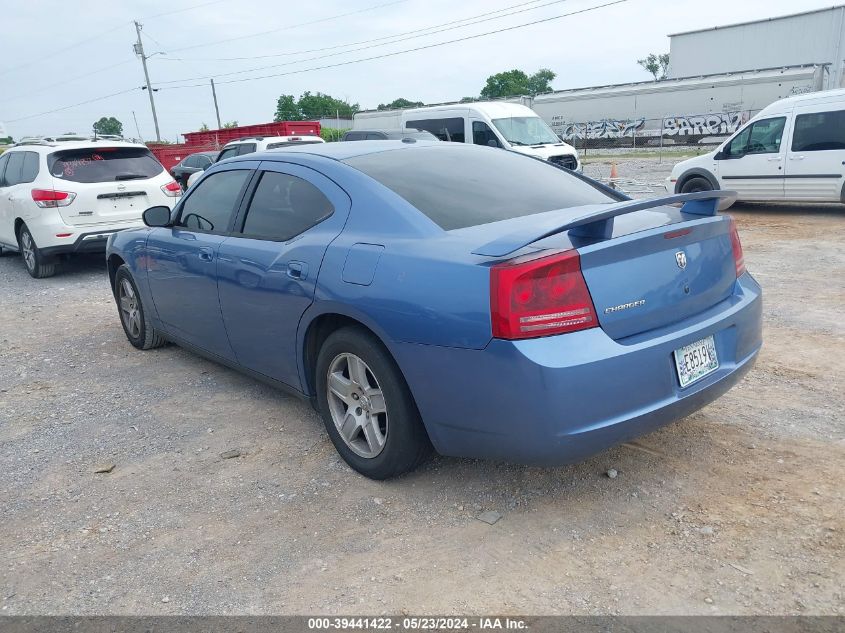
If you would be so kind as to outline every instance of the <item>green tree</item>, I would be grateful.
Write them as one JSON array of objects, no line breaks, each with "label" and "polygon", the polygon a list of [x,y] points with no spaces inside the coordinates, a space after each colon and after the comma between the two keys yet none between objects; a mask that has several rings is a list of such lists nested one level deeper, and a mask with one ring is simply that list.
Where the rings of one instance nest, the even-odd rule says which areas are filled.
[{"label": "green tree", "polygon": [[121,136],[122,134],[123,126],[121,122],[114,117],[102,117],[93,124],[93,130],[96,135],[114,135]]},{"label": "green tree", "polygon": [[477,97],[463,97],[460,101],[460,103],[468,103],[475,102],[479,100]]},{"label": "green tree", "polygon": [[302,114],[293,95],[282,94],[278,99],[276,111],[274,117],[274,121],[278,122],[283,121],[298,121],[303,119]]},{"label": "green tree", "polygon": [[229,122],[223,123],[222,128],[225,129],[235,128],[239,126],[238,120],[234,120]]},{"label": "green tree", "polygon": [[379,110],[387,110],[420,107],[424,105],[424,103],[420,101],[413,101],[403,98],[398,98],[391,102],[386,104],[379,104],[377,108]]},{"label": "green tree", "polygon": [[488,77],[486,83],[481,92],[481,98],[486,99],[500,98],[523,95],[533,95],[543,92],[551,91],[551,82],[557,75],[549,69],[541,69],[530,76],[522,70],[514,69],[495,74]]},{"label": "green tree", "polygon": [[209,127],[204,121],[198,131],[203,132],[207,132],[209,131]]},{"label": "green tree", "polygon": [[666,79],[669,65],[669,54],[655,54],[651,53],[646,58],[638,60],[637,63],[645,70],[653,75],[655,81]]},{"label": "green tree", "polygon": [[541,93],[552,92],[551,82],[555,79],[556,75],[551,69],[543,68],[528,77],[528,94],[533,96]]},{"label": "green tree", "polygon": [[300,97],[297,104],[302,115],[303,119],[309,120],[316,119],[323,117],[329,117],[338,116],[344,118],[351,118],[353,114],[361,108],[357,103],[351,104],[344,100],[338,99],[326,94],[320,93],[311,94],[310,91],[305,91]]}]

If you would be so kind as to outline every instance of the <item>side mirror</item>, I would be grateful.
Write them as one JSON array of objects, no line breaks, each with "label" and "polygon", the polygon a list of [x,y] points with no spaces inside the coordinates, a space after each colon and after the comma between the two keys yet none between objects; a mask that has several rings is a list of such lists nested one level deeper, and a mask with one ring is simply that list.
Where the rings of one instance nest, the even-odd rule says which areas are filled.
[{"label": "side mirror", "polygon": [[142,217],[144,224],[149,227],[165,227],[170,224],[171,214],[171,209],[166,206],[155,206],[147,209],[143,212]]}]

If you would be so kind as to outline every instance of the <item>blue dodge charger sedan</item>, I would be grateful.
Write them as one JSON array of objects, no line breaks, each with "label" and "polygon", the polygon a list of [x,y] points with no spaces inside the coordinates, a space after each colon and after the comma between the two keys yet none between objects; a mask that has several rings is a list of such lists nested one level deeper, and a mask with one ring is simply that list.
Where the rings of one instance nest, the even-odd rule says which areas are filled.
[{"label": "blue dodge charger sedan", "polygon": [[571,462],[689,414],[723,394],[750,369],[761,346],[761,289],[746,270],[734,220],[717,213],[732,196],[720,190],[634,201],[589,179],[528,156],[480,146],[427,142],[377,141],[327,144],[252,154],[220,162],[209,169],[172,210],[155,206],[144,211],[145,227],[111,235],[107,252],[109,274],[123,328],[132,346],[146,350],[170,341],[313,401],[333,443],[350,467],[371,478],[384,479],[413,469],[431,452],[547,465]]}]

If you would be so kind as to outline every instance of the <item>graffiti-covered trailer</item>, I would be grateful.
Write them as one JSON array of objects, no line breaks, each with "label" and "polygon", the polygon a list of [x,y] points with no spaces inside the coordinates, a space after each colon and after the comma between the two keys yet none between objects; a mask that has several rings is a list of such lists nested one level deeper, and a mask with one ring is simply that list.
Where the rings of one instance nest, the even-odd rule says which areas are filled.
[{"label": "graffiti-covered trailer", "polygon": [[820,64],[696,77],[559,91],[536,96],[530,105],[563,139],[580,147],[619,146],[621,139],[636,139],[636,145],[717,143],[719,138],[733,132],[759,110],[780,99],[826,88],[826,66]]}]

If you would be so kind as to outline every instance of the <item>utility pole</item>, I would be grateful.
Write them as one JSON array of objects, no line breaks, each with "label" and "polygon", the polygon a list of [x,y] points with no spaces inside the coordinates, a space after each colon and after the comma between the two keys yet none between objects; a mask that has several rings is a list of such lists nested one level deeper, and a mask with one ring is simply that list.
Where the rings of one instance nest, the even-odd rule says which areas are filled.
[{"label": "utility pole", "polygon": [[141,134],[136,115],[134,109],[132,112],[133,118],[135,123],[139,141],[143,142],[143,138]]},{"label": "utility pole", "polygon": [[134,47],[135,53],[140,56],[145,76],[147,91],[148,91],[156,134],[157,143],[161,141],[158,120],[154,100],[153,91],[150,80],[146,61],[148,60],[144,52],[141,34],[142,25],[138,21],[134,21],[137,34],[137,41]]},{"label": "utility pole", "polygon": [[211,78],[210,81],[213,97],[216,115],[218,127],[220,130],[222,127],[219,111],[218,103],[217,99],[215,86],[213,78]]}]

